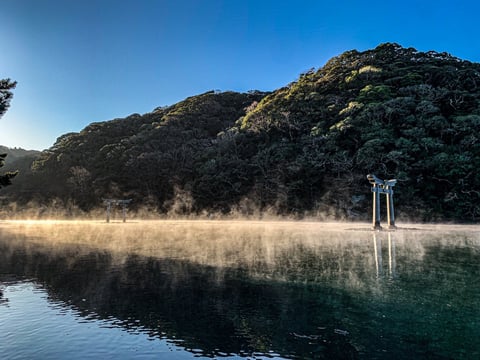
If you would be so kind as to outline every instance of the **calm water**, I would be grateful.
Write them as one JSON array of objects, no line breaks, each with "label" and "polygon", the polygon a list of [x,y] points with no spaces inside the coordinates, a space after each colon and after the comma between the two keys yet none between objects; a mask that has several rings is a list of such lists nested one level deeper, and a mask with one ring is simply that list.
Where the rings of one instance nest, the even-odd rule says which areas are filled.
[{"label": "calm water", "polygon": [[416,227],[391,233],[366,231],[353,226],[298,223],[259,223],[165,221],[161,222],[101,223],[80,223],[0,222],[0,359],[148,359],[235,358],[268,359],[480,359],[480,241],[479,228]]}]

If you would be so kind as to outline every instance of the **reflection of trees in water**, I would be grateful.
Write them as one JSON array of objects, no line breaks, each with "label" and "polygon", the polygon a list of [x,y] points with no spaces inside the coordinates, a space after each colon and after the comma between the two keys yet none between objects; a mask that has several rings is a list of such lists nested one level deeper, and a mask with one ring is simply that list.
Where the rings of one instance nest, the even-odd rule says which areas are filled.
[{"label": "reflection of trees in water", "polygon": [[[423,345],[415,334],[416,328],[423,325],[425,333],[436,331],[447,322],[444,304],[440,318],[427,318],[426,309],[440,305],[424,285],[439,280],[436,270],[446,260],[462,256],[467,263],[478,264],[478,248],[466,246],[468,239],[448,237],[429,244],[418,237],[401,233],[379,234],[372,249],[372,234],[368,232],[346,236],[332,233],[329,241],[318,241],[313,235],[303,239],[282,231],[252,235],[237,232],[233,237],[206,241],[203,232],[192,233],[188,240],[175,233],[173,238],[161,237],[119,246],[111,236],[99,243],[57,242],[53,248],[45,240],[37,241],[17,235],[0,241],[0,274],[14,273],[18,276],[34,277],[45,286],[52,300],[73,306],[85,317],[112,320],[126,329],[147,332],[153,337],[182,340],[177,344],[188,349],[202,349],[202,355],[266,353],[271,350],[284,355],[290,354],[305,358],[320,357],[341,358],[345,353],[353,359],[357,350],[365,354],[374,354],[384,348],[413,356],[432,344]],[[438,291],[447,293],[454,286],[448,282],[455,277],[453,270],[438,283]],[[387,268],[390,276],[374,276],[381,271]],[[410,287],[399,292],[399,283],[408,283]],[[478,300],[479,295],[471,291],[472,301]],[[416,306],[417,297],[421,297],[422,306]],[[346,330],[350,333],[346,335],[334,329]],[[458,308],[466,305],[453,302]],[[381,253],[383,266],[378,264]],[[441,333],[448,339],[451,333]]]},{"label": "reflection of trees in water", "polygon": [[[292,333],[314,333],[318,324],[336,322],[330,312],[322,313],[331,306],[329,297],[319,301],[319,293],[334,295],[330,289],[299,285],[288,286],[284,283],[249,280],[248,269],[205,266],[184,260],[152,258],[134,254],[126,256],[118,263],[110,253],[86,247],[58,247],[54,249],[41,246],[34,246],[17,238],[15,242],[0,242],[0,274],[13,273],[26,278],[35,277],[48,292],[50,301],[74,307],[81,316],[107,320],[115,318],[115,324],[133,331],[141,329],[153,337],[166,338],[187,349],[202,349],[202,355],[214,355],[219,353],[248,355],[254,352],[268,353],[271,349],[281,354],[294,354],[308,359],[313,347],[295,338]],[[346,336],[334,334],[332,327],[326,337],[325,349],[331,352],[341,348],[336,342],[348,343]],[[348,302],[348,296],[343,294],[344,300]]]},{"label": "reflection of trees in water", "polygon": [[8,303],[8,299],[4,297],[2,289],[0,287],[0,305],[3,305]]}]

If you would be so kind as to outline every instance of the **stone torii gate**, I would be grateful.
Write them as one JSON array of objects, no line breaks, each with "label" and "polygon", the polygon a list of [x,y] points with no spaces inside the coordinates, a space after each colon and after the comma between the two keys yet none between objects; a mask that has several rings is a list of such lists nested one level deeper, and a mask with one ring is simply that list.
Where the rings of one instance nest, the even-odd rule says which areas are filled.
[{"label": "stone torii gate", "polygon": [[117,205],[122,205],[123,221],[124,222],[126,222],[126,211],[127,205],[133,200],[131,199],[126,199],[122,200],[116,199],[104,199],[103,201],[106,206],[107,206],[106,213],[106,222],[109,223],[110,221],[110,214],[112,205],[119,206]]},{"label": "stone torii gate", "polygon": [[386,197],[387,217],[388,229],[396,229],[395,222],[394,212],[393,197],[393,188],[397,181],[396,179],[386,180],[382,180],[372,174],[368,174],[367,178],[372,186],[373,200],[373,229],[376,230],[382,229],[380,222],[380,194],[385,193]]}]

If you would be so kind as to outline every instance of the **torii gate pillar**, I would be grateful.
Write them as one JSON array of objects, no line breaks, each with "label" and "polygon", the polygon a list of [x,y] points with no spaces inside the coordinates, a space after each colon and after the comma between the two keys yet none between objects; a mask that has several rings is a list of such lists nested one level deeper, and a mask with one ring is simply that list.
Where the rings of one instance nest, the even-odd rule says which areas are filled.
[{"label": "torii gate pillar", "polygon": [[396,229],[395,222],[394,212],[393,197],[393,188],[397,181],[396,179],[386,180],[379,179],[379,178],[372,174],[366,176],[372,186],[371,190],[373,194],[373,212],[372,216],[373,218],[372,227],[374,230],[378,230],[382,229],[380,222],[380,194],[382,193],[386,195],[387,219],[388,229]]}]

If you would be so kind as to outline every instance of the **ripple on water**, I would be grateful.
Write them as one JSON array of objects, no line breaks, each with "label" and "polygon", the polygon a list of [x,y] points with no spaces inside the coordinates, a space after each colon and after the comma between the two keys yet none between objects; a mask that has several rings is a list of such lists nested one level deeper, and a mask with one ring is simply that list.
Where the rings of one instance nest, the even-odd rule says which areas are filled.
[{"label": "ripple on water", "polygon": [[[0,344],[0,358],[13,360],[20,359],[57,359],[63,358],[76,359],[96,359],[104,358],[127,359],[145,359],[157,357],[175,350],[178,359],[192,358],[192,354],[178,352],[177,346],[161,339],[152,340],[151,336],[138,331],[133,334],[124,331],[116,318],[99,320],[93,313],[86,322],[81,316],[80,312],[65,304],[49,301],[46,290],[36,283],[28,281],[20,283],[3,285],[1,289],[3,298],[8,305],[0,306],[0,326],[2,337]],[[132,319],[132,324],[138,325],[138,322]]]}]

